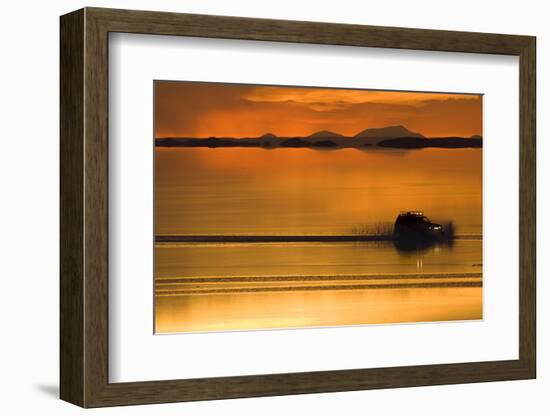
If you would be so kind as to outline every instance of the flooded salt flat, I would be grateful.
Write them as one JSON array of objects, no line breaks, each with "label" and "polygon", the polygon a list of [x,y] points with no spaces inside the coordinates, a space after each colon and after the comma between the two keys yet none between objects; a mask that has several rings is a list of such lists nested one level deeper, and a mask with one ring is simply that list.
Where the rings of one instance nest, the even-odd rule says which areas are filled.
[{"label": "flooded salt flat", "polygon": [[306,149],[187,149],[156,149],[156,235],[247,235],[346,235],[391,226],[399,210],[421,209],[435,221],[452,220],[458,237],[448,244],[437,244],[420,249],[402,250],[392,242],[221,242],[160,243],[155,245],[155,329],[157,333],[353,325],[478,319],[482,319],[482,236],[481,149],[432,149],[409,151],[364,151],[345,149],[331,152]]},{"label": "flooded salt flat", "polygon": [[434,221],[453,220],[459,234],[482,234],[482,149],[367,150],[347,149],[324,151],[307,149],[207,148],[157,148],[155,168],[156,235],[225,235],[229,234],[262,235],[350,234],[357,228],[375,229],[377,224],[392,224],[400,210],[422,210]]},{"label": "flooded salt flat", "polygon": [[271,328],[304,327],[478,319],[482,319],[482,287],[481,240],[458,240],[451,246],[443,245],[413,252],[401,252],[390,243],[255,243],[205,244],[197,243],[157,245],[156,314],[156,331],[160,333]]},{"label": "flooded salt flat", "polygon": [[482,318],[482,287],[434,287],[433,288],[326,290],[243,293],[214,294],[179,296],[157,296],[156,323],[156,333],[179,332],[191,332],[331,326],[460,320],[473,320]]},{"label": "flooded salt flat", "polygon": [[462,272],[481,272],[482,264],[482,241],[478,239],[457,239],[452,246],[441,244],[423,250],[407,251],[400,251],[391,243],[365,242],[357,243],[244,243],[211,244],[207,243],[159,244],[156,247],[156,277],[157,281],[172,277],[276,276],[293,275],[356,275],[414,273],[431,273],[440,274]]}]

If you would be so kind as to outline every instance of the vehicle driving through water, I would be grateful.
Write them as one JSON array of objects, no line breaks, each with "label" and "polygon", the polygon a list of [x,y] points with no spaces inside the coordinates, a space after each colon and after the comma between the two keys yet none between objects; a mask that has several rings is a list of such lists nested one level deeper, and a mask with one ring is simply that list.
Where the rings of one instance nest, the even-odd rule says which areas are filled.
[{"label": "vehicle driving through water", "polygon": [[399,213],[394,225],[394,238],[399,239],[419,240],[432,239],[438,239],[444,237],[444,232],[443,227],[439,224],[433,223],[426,217],[422,211],[405,211]]}]

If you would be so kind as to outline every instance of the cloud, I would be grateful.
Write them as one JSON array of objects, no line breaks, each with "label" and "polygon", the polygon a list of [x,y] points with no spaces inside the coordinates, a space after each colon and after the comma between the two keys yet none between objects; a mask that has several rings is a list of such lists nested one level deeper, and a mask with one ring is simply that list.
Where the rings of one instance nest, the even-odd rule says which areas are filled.
[{"label": "cloud", "polygon": [[243,97],[244,99],[255,102],[293,102],[313,105],[317,105],[320,109],[325,108],[331,108],[335,106],[342,107],[350,105],[371,103],[384,104],[396,104],[416,106],[421,106],[430,101],[463,100],[473,101],[478,99],[480,95],[464,94],[432,93],[402,92],[395,92],[372,90],[357,90],[326,88],[303,88],[257,87]]},{"label": "cloud", "polygon": [[468,136],[482,133],[481,95],[469,95],[332,89],[260,86],[237,84],[182,82],[156,82],[155,87],[155,124],[157,137],[178,136],[206,137],[210,136],[253,137],[269,132],[282,136],[294,136],[307,135],[319,130],[331,130],[346,135],[353,135],[366,128],[399,124],[429,136],[461,135]]}]

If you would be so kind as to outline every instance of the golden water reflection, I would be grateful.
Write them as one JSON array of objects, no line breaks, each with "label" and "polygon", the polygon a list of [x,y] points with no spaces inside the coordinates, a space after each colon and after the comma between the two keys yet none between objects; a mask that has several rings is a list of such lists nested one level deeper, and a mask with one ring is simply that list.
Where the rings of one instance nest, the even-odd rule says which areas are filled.
[{"label": "golden water reflection", "polygon": [[414,322],[482,319],[482,288],[478,287],[466,288],[443,288],[389,289],[317,291],[294,291],[278,293],[239,293],[218,295],[158,296],[156,300],[157,304],[156,332],[180,332],[309,327]]},{"label": "golden water reflection", "polygon": [[322,151],[307,149],[210,148],[157,148],[155,169],[156,235],[185,234],[239,234],[252,235],[349,234],[355,226],[366,224],[393,223],[398,212],[404,210],[423,210],[434,221],[453,220],[460,234],[481,234],[482,214],[482,149],[429,149],[409,151],[399,150],[372,150],[342,149],[334,151]]},{"label": "golden water reflection", "polygon": [[358,228],[375,229],[378,224],[391,224],[401,210],[424,210],[433,221],[453,221],[459,238],[452,244],[405,252],[388,243],[209,243],[159,244],[155,246],[155,329],[157,333],[327,326],[478,319],[482,319],[482,149],[366,150],[349,149],[322,151],[307,149],[209,148],[156,148],[155,153],[155,235],[348,235]]}]

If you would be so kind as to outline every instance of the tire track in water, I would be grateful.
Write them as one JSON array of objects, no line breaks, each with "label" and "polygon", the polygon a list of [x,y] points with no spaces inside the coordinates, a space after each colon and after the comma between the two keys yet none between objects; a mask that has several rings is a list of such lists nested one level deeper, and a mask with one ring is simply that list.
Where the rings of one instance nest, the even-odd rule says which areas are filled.
[{"label": "tire track in water", "polygon": [[213,283],[244,282],[299,282],[322,281],[355,280],[392,280],[415,279],[440,279],[463,278],[481,278],[483,273],[477,272],[466,272],[462,273],[434,274],[423,273],[413,274],[393,274],[359,275],[317,275],[295,276],[251,276],[197,277],[190,277],[160,278],[155,281],[155,285],[172,284],[195,283]]},{"label": "tire track in water", "polygon": [[251,287],[215,288],[209,287],[201,288],[173,289],[157,290],[155,296],[175,296],[198,295],[216,294],[251,293],[280,292],[305,291],[355,290],[395,289],[446,288],[469,288],[482,287],[482,281],[480,279],[476,281],[454,281],[402,283],[387,283],[381,284],[373,283],[351,284],[319,285],[293,286],[275,286],[261,287],[257,286]]}]

